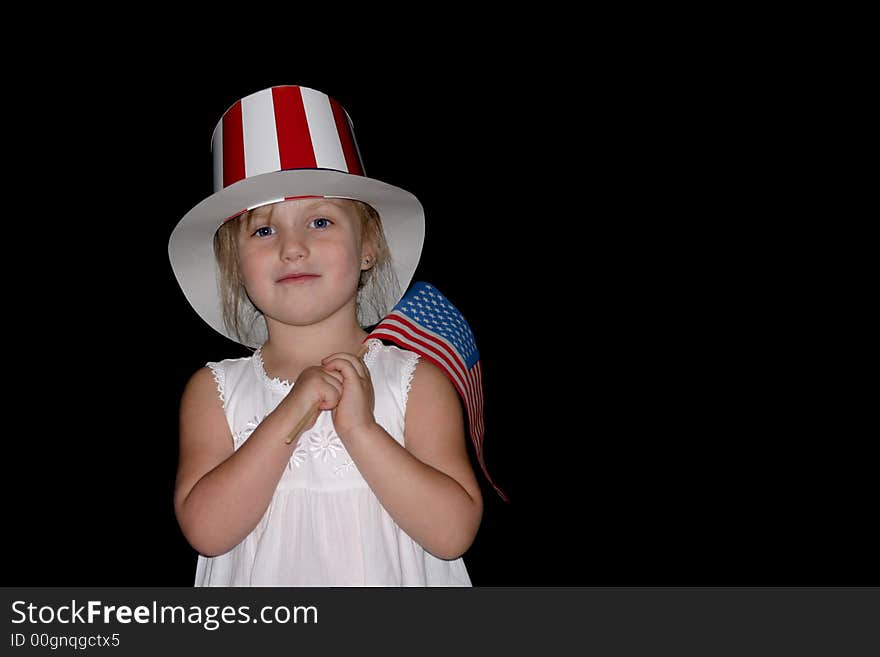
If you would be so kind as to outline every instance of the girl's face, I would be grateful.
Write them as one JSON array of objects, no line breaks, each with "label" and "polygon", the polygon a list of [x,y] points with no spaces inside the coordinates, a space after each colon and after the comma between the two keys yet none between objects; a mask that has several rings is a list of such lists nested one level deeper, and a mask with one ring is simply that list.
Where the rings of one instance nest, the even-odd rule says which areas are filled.
[{"label": "girl's face", "polygon": [[338,199],[297,199],[265,206],[252,211],[239,228],[237,240],[240,268],[245,288],[254,305],[267,317],[286,324],[303,326],[316,323],[330,316],[349,304],[354,309],[362,260],[367,250],[362,251],[360,218],[352,202]]}]

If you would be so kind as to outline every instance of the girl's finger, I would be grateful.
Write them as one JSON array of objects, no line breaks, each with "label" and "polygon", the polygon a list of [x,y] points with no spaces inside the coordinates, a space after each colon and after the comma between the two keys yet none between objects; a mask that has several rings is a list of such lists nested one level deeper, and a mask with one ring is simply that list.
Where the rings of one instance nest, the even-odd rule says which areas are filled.
[{"label": "girl's finger", "polygon": [[342,385],[344,381],[343,377],[338,373],[334,371],[330,371],[324,368],[325,375],[324,376],[325,381],[334,385],[341,390]]},{"label": "girl's finger", "polygon": [[348,359],[338,357],[324,363],[322,367],[337,371],[342,375],[343,379],[367,379],[366,375],[360,371],[357,366]]},{"label": "girl's finger", "polygon": [[365,378],[369,378],[369,371],[363,360],[350,354],[342,353],[334,354],[322,360],[322,364],[325,368],[334,363],[346,363],[354,369],[358,376]]},{"label": "girl's finger", "polygon": [[338,373],[344,378],[346,373],[354,372],[357,376],[361,375],[356,366],[349,360],[340,356],[333,357],[322,363],[324,368]]}]

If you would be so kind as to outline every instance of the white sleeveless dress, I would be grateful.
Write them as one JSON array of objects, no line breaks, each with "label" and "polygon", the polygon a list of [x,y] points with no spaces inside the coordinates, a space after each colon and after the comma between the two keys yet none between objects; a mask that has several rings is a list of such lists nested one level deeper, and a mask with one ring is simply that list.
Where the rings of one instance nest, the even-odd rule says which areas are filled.
[{"label": "white sleeveless dress", "polygon": [[[313,427],[302,434],[267,509],[253,531],[229,552],[212,558],[199,555],[194,586],[472,586],[463,559],[442,560],[425,551],[395,523],[368,486],[334,430],[330,411],[322,411]],[[260,349],[251,357],[206,363],[213,371],[236,450],[241,446],[263,419],[281,402],[293,384],[266,376]],[[374,387],[376,420],[399,444],[404,445],[404,422],[407,397],[418,355],[372,339],[364,359]]]}]

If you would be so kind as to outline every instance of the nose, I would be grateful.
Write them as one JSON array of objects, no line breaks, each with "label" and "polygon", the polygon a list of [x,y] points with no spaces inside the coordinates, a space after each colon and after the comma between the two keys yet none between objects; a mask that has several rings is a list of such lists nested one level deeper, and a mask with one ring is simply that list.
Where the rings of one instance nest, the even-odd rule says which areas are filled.
[{"label": "nose", "polygon": [[305,242],[304,238],[295,231],[285,231],[281,244],[281,259],[285,261],[293,261],[307,256],[309,252]]}]

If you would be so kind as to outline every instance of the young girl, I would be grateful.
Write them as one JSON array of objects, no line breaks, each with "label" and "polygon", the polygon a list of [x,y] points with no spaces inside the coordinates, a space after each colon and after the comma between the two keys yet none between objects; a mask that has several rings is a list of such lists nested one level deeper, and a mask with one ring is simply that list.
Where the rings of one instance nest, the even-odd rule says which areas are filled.
[{"label": "young girl", "polygon": [[[475,538],[483,512],[480,490],[466,452],[462,414],[457,392],[440,369],[415,354],[369,339],[362,357],[358,353],[367,334],[363,329],[378,322],[403,295],[418,263],[424,236],[424,210],[412,194],[365,176],[348,116],[334,99],[309,88],[288,86],[260,91],[239,101],[225,113],[213,135],[215,193],[188,213],[171,234],[169,253],[175,275],[192,307],[217,331],[257,351],[250,357],[213,362],[196,372],[185,387],[180,407],[180,459],[173,504],[183,533],[198,553],[196,586],[470,586],[462,556]],[[288,444],[292,431],[316,403],[321,412],[299,437]]]}]

